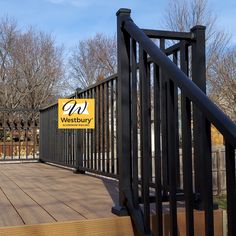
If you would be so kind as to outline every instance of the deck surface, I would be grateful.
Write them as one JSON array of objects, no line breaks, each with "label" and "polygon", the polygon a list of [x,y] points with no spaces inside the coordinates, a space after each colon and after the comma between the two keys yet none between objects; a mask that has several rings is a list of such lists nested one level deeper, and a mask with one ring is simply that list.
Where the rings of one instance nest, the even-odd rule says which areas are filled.
[{"label": "deck surface", "polygon": [[96,177],[86,174],[73,174],[72,171],[40,163],[27,163],[23,164],[0,164],[0,226],[8,226],[29,224],[48,223],[72,220],[91,219],[109,217],[115,217],[111,212],[111,208],[118,200],[118,183],[113,180]]}]

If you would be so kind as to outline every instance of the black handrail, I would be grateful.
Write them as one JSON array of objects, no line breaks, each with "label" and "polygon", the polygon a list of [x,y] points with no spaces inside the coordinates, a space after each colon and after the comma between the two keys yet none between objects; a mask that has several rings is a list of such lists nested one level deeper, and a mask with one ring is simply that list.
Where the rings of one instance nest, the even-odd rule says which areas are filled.
[{"label": "black handrail", "polygon": [[148,37],[153,38],[162,38],[174,40],[184,39],[186,40],[190,40],[194,39],[194,34],[189,32],[181,32],[167,31],[159,30],[145,29],[141,29]]},{"label": "black handrail", "polygon": [[166,55],[157,47],[153,41],[149,39],[147,35],[133,22],[131,18],[124,21],[124,29],[137,41],[150,56],[154,62],[161,66],[165,71],[166,74],[172,78],[174,78],[174,81],[195,104],[207,117],[220,132],[224,134],[224,136],[230,144],[231,143],[236,148],[236,126],[234,122],[226,115],[206,96],[204,92],[189,79]]}]

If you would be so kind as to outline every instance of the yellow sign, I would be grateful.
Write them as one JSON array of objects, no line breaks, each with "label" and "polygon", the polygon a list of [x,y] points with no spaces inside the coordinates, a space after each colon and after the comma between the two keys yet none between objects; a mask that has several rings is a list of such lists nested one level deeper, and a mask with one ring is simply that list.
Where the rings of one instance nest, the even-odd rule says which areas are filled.
[{"label": "yellow sign", "polygon": [[95,107],[94,103],[94,99],[58,99],[58,128],[61,129],[94,129],[95,120],[94,113]]}]

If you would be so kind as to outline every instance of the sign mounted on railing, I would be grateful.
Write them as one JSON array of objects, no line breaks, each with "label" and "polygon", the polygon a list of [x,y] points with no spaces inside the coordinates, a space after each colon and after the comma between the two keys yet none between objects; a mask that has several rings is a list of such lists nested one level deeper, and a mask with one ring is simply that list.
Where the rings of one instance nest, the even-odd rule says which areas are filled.
[{"label": "sign mounted on railing", "polygon": [[94,129],[95,119],[94,112],[95,110],[94,99],[58,99],[58,128],[61,129]]}]

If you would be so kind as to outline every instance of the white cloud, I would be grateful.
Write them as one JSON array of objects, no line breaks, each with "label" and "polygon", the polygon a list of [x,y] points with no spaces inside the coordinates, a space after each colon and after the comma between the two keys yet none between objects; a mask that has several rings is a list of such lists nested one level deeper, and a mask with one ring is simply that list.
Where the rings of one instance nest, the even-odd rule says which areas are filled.
[{"label": "white cloud", "polygon": [[60,4],[64,2],[64,0],[47,0],[50,2],[56,4]]},{"label": "white cloud", "polygon": [[91,0],[46,0],[49,2],[55,4],[67,5],[71,5],[77,7],[86,7],[91,5],[97,1]]}]

